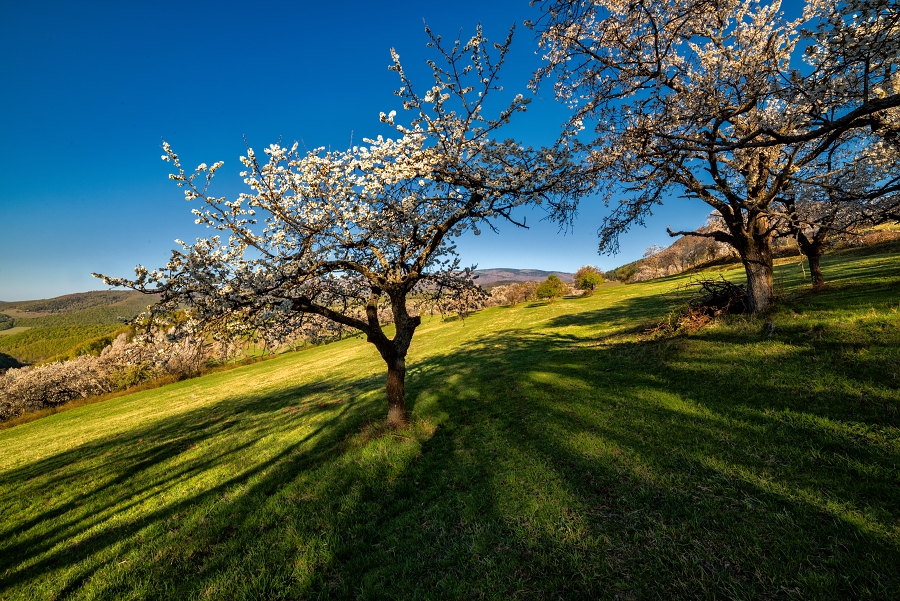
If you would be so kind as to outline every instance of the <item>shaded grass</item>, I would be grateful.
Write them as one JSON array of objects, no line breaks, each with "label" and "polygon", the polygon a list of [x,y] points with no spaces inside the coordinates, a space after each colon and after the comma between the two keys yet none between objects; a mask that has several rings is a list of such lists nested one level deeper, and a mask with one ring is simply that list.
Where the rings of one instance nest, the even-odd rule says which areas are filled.
[{"label": "shaded grass", "polygon": [[0,599],[225,598],[737,598],[892,598],[900,588],[896,566],[900,564],[900,316],[900,268],[896,256],[871,256],[827,264],[833,288],[815,296],[805,293],[798,265],[784,265],[777,270],[786,300],[764,317],[732,317],[691,335],[646,343],[641,334],[683,298],[681,277],[599,289],[594,296],[483,311],[462,323],[428,319],[414,339],[407,386],[415,421],[406,431],[384,431],[383,367],[371,345],[351,340],[73,410],[0,432]]}]

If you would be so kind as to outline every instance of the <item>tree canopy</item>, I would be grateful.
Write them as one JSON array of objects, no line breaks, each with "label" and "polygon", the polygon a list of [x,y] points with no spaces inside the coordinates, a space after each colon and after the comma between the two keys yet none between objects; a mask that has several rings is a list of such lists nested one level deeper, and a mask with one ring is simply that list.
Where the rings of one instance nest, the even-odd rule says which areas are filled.
[{"label": "tree canopy", "polygon": [[[736,249],[745,267],[752,311],[762,310],[773,300],[772,241],[780,224],[790,217],[784,201],[800,183],[820,186],[824,155],[843,161],[836,169],[848,169],[861,162],[884,165],[883,156],[893,151],[900,99],[898,6],[889,0],[809,1],[798,18],[786,18],[779,3],[754,0],[697,0],[690,2],[659,2],[550,0],[541,3],[543,17],[534,23],[547,63],[536,75],[534,85],[551,78],[556,96],[570,105],[573,113],[566,135],[576,136],[589,124],[593,125],[591,169],[602,175],[604,200],[616,206],[600,227],[600,252],[616,252],[620,234],[643,222],[655,206],[675,195],[702,200],[718,212],[725,227],[720,231],[670,232],[711,237]],[[561,206],[556,215],[563,219],[572,208]]]},{"label": "tree canopy", "polygon": [[[397,138],[374,137],[343,152],[320,148],[308,151],[274,144],[264,150],[264,161],[249,147],[242,175],[250,189],[233,200],[213,196],[207,190],[221,162],[186,173],[177,154],[166,143],[163,158],[175,167],[172,178],[190,200],[201,200],[202,208],[192,210],[198,222],[228,235],[197,239],[194,244],[181,244],[163,269],[136,268],[135,280],[99,275],[106,283],[161,295],[152,317],[162,321],[178,307],[186,306],[191,317],[178,331],[209,327],[218,332],[255,330],[290,331],[310,319],[325,319],[362,332],[387,362],[388,419],[391,424],[405,423],[405,357],[420,318],[408,301],[412,296],[438,298],[447,292],[473,286],[469,271],[461,269],[451,239],[502,218],[516,224],[515,208],[548,201],[567,202],[590,189],[591,183],[580,177],[572,152],[563,147],[531,148],[511,139],[497,140],[498,131],[530,103],[519,93],[493,119],[484,116],[486,98],[501,91],[498,80],[512,40],[512,29],[503,43],[490,43],[479,27],[473,37],[446,45],[426,27],[431,45],[442,59],[430,62],[434,80],[421,91],[406,75],[394,50],[392,67],[402,83],[395,93],[412,118],[406,125],[398,123],[395,110],[381,116],[381,121],[397,129]],[[382,329],[388,320],[397,326],[392,339]]]},{"label": "tree canopy", "polygon": [[555,274],[550,274],[546,280],[537,286],[536,295],[539,299],[547,299],[550,303],[556,298],[560,297],[566,294],[567,288],[564,282]]},{"label": "tree canopy", "polygon": [[604,283],[605,279],[597,267],[586,265],[579,268],[574,275],[575,288],[585,291],[588,295],[592,294],[596,287]]}]

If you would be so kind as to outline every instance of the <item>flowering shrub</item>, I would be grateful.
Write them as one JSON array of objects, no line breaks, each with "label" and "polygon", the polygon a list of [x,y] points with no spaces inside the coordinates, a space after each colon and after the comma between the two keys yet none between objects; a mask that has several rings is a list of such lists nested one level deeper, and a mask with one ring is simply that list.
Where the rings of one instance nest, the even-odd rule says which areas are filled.
[{"label": "flowering shrub", "polygon": [[488,304],[493,306],[500,305],[505,305],[514,306],[520,302],[533,301],[537,299],[536,291],[539,283],[535,281],[530,281],[526,282],[518,283],[494,287],[490,292],[490,298]]},{"label": "flowering shrub", "polygon": [[58,405],[79,398],[85,398],[129,387],[162,375],[196,373],[210,355],[210,344],[189,340],[169,344],[162,335],[146,342],[129,341],[126,334],[122,334],[101,352],[100,356],[82,355],[71,360],[8,370],[0,376],[0,420],[6,420],[28,412]]},{"label": "flowering shrub", "polygon": [[111,390],[111,363],[90,355],[84,355],[70,361],[53,363],[37,367],[28,367],[9,370],[0,376],[0,419],[7,419],[32,411],[60,404],[75,399],[101,394]]},{"label": "flowering shrub", "polygon": [[[198,374],[202,369],[236,357],[248,344],[246,337],[220,335],[211,340],[202,335],[172,341],[164,333],[146,334],[133,339],[133,331],[119,335],[96,355],[87,353],[68,360],[0,372],[0,422],[29,412],[58,405],[73,400],[125,389],[164,376],[184,377]],[[270,352],[302,345],[326,343],[357,331],[351,328],[320,317],[293,324],[284,323],[282,329],[266,331],[268,337],[256,338]],[[390,310],[386,307],[379,310],[379,317],[387,322]]]}]

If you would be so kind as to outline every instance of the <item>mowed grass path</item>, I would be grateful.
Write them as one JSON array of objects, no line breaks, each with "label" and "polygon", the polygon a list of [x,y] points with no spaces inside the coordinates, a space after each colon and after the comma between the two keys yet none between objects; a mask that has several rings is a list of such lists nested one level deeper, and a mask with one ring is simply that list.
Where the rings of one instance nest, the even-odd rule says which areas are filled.
[{"label": "mowed grass path", "polygon": [[693,334],[649,342],[640,333],[666,316],[687,277],[642,284],[605,286],[592,297],[485,310],[461,323],[427,318],[412,344],[407,385],[415,422],[406,430],[385,433],[384,366],[373,347],[359,338],[56,414],[0,433],[0,599],[587,598],[654,599],[684,598],[795,599],[898,598],[900,577],[900,256],[832,257],[824,265],[833,289],[813,296],[802,293],[797,264],[777,270],[788,300],[762,318],[733,317]]}]

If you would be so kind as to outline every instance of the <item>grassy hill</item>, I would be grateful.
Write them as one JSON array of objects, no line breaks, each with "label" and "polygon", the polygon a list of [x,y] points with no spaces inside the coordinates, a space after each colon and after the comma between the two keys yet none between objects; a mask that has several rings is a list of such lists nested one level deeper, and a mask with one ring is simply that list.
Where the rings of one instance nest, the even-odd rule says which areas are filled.
[{"label": "grassy hill", "polygon": [[900,586],[900,367],[900,256],[845,256],[825,260],[831,290],[811,297],[802,292],[796,264],[776,269],[786,302],[759,318],[732,317],[690,335],[648,341],[642,332],[663,318],[682,297],[683,277],[601,288],[591,297],[484,310],[461,323],[428,318],[417,333],[410,354],[407,388],[415,422],[404,431],[384,431],[384,367],[373,346],[354,338],[235,370],[80,407],[0,432],[0,599],[216,598],[221,599],[352,598],[468,599],[477,598],[666,598],[807,599],[892,598]]},{"label": "grassy hill", "polygon": [[109,334],[122,327],[121,318],[133,318],[155,299],[134,291],[93,291],[34,301],[0,302],[0,327],[8,328],[0,331],[0,351],[24,363],[35,363],[64,353],[76,346],[94,338]]}]

